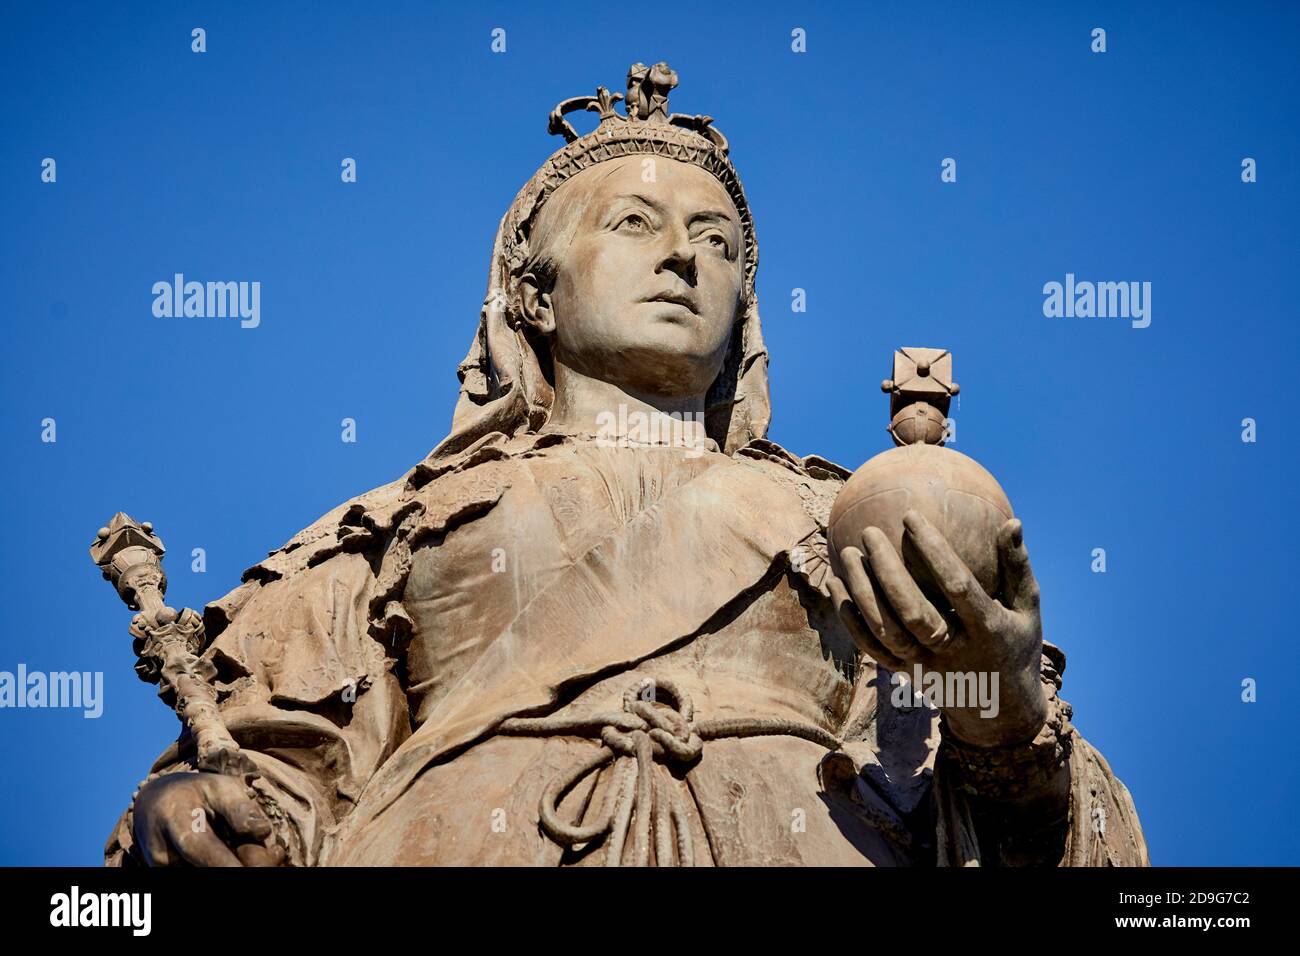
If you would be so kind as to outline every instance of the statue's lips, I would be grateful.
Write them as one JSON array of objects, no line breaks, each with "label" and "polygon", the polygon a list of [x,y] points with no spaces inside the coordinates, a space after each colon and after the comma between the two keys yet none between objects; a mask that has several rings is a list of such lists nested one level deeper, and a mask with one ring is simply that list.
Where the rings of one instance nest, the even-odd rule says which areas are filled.
[{"label": "statue's lips", "polygon": [[698,312],[693,298],[685,294],[673,292],[661,292],[646,298],[645,302],[674,304],[684,307],[694,315],[698,316]]}]

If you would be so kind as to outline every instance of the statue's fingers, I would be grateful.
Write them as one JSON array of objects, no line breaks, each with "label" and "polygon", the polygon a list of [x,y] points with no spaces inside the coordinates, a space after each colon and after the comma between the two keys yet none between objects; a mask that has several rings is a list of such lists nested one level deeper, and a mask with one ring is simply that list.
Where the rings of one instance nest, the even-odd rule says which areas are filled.
[{"label": "statue's fingers", "polygon": [[874,591],[865,569],[865,561],[863,553],[858,548],[847,547],[840,554],[849,593],[866,623],[871,634],[879,638],[882,634],[883,627],[881,614],[874,595]]},{"label": "statue's fingers", "polygon": [[284,861],[285,855],[284,849],[277,844],[272,849],[257,843],[239,844],[235,849],[236,854],[241,863],[246,867],[277,867]]},{"label": "statue's fingers", "polygon": [[1023,528],[1019,519],[1011,518],[999,528],[998,547],[1002,575],[1004,599],[1011,609],[1024,612],[1037,612],[1040,604],[1040,590],[1032,571],[1023,539]]},{"label": "statue's fingers", "polygon": [[935,526],[916,510],[909,510],[904,517],[904,526],[935,582],[969,632],[987,629],[995,611],[994,601],[988,595],[970,570]]},{"label": "statue's fingers", "polygon": [[831,599],[839,615],[860,649],[885,666],[893,670],[901,670],[906,668],[906,664],[890,652],[870,631],[853,600],[848,593],[843,583],[832,575],[828,580]]},{"label": "statue's fingers", "polygon": [[237,836],[262,842],[273,833],[273,827],[269,819],[256,803],[241,779],[233,776],[211,774],[206,781],[206,794],[210,807],[219,814],[231,832]]},{"label": "statue's fingers", "polygon": [[176,825],[169,826],[167,834],[171,846],[183,860],[193,866],[210,867],[238,867],[242,865],[234,853],[218,837],[209,825],[195,826],[187,821]]},{"label": "statue's fingers", "polygon": [[149,826],[135,826],[132,833],[135,844],[146,865],[150,867],[167,867],[176,865],[178,861],[175,857],[163,827],[151,825]]},{"label": "statue's fingers", "polygon": [[914,640],[875,599],[874,587],[868,574],[866,556],[856,548],[849,546],[840,551],[840,560],[844,572],[845,582],[854,602],[866,621],[871,632],[894,656],[903,660],[915,659],[920,648]]},{"label": "statue's fingers", "polygon": [[948,637],[948,626],[940,614],[919,589],[894,547],[878,528],[868,527],[862,536],[872,571],[892,609],[914,638],[925,647],[932,648],[942,645]]}]

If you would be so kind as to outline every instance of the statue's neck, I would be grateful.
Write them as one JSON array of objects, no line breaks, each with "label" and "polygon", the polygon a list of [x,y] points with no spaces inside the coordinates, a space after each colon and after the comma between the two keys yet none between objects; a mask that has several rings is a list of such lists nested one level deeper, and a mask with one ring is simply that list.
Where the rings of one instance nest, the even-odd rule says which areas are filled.
[{"label": "statue's neck", "polygon": [[598,434],[606,437],[644,441],[648,422],[653,435],[673,435],[672,444],[680,441],[703,444],[705,440],[705,395],[681,397],[639,394],[611,383],[589,377],[557,363],[555,371],[555,397],[546,428],[568,432]]}]

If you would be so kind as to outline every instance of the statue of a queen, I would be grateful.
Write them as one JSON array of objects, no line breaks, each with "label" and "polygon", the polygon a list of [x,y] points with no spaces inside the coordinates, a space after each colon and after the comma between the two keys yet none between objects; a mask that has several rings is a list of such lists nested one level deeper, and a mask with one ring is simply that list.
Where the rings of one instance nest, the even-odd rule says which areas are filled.
[{"label": "statue of a queen", "polygon": [[[866,527],[832,574],[826,520],[848,471],[814,454],[800,458],[767,439],[770,391],[755,285],[758,256],[753,220],[724,138],[709,118],[667,111],[677,75],[664,63],[631,67],[626,97],[605,90],[559,104],[549,126],[567,141],[521,189],[496,232],[484,306],[467,356],[450,434],[407,475],[338,506],[246,573],[242,584],[203,612],[222,720],[260,771],[258,802],[233,777],[197,772],[188,734],[161,755],[105,847],[109,864],[470,865],[1146,865],[1146,846],[1129,792],[1074,726],[1060,691],[1065,655],[1042,639],[1038,595],[1018,519],[997,531],[1000,592],[986,595],[934,524],[910,511],[905,531],[950,607],[934,607],[879,529]],[[898,693],[900,677],[922,666],[928,673],[981,672],[1000,676],[996,708]],[[600,114],[594,131],[580,136],[565,117],[576,109]],[[191,827],[196,806],[216,825]]]}]

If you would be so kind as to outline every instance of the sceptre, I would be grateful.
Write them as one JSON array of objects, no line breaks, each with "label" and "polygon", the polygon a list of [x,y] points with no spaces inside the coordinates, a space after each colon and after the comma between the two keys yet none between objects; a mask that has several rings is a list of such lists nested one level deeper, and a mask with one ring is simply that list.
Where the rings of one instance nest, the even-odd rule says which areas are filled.
[{"label": "sceptre", "polygon": [[159,697],[172,708],[194,739],[199,770],[242,777],[249,786],[261,773],[230,735],[217,708],[214,665],[201,657],[205,641],[203,618],[188,607],[179,612],[163,603],[168,582],[160,561],[166,550],[149,522],[139,523],[123,512],[116,513],[106,527],[100,528],[89,553],[105,579],[111,582],[129,609],[137,611],[129,628],[137,658],[136,673],[145,682],[159,685]]},{"label": "sceptre", "polygon": [[[134,670],[144,682],[159,684],[159,697],[173,709],[194,740],[197,770],[240,778],[249,794],[271,820],[277,844],[286,846],[280,830],[284,815],[255,764],[232,738],[217,708],[216,667],[201,656],[206,642],[202,617],[187,607],[178,612],[164,603],[167,581],[160,562],[166,550],[150,522],[139,523],[123,512],[117,512],[106,526],[99,529],[89,553],[105,579],[111,582],[129,609],[136,611],[129,629],[138,660]],[[264,865],[266,851],[256,844],[240,844],[233,849],[244,865]]]}]

